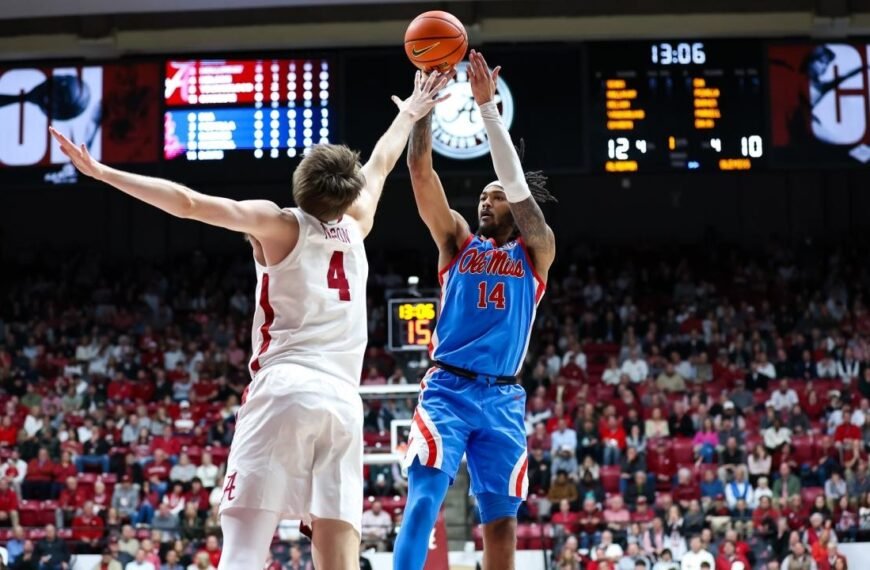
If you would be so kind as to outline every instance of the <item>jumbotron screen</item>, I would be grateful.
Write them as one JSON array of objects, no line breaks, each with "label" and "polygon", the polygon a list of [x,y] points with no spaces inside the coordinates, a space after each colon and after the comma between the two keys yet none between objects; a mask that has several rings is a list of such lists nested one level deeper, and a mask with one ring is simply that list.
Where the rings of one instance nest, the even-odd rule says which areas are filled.
[{"label": "jumbotron screen", "polygon": [[762,68],[762,43],[751,41],[666,41],[599,43],[589,44],[588,58],[591,80],[589,118],[592,145],[590,149],[593,171],[610,172],[714,171],[749,170],[758,168],[766,151]]},{"label": "jumbotron screen", "polygon": [[768,48],[768,71],[770,86],[770,118],[773,161],[775,165],[785,167],[829,167],[866,166],[870,161],[870,76],[870,42],[856,42],[808,43],[773,45]]},{"label": "jumbotron screen", "polygon": [[173,60],[166,63],[165,78],[164,157],[169,160],[195,161],[224,159],[229,153],[244,154],[259,158],[295,157],[311,146],[331,141],[330,92],[331,82],[329,61],[324,59],[249,59],[245,60]]},{"label": "jumbotron screen", "polygon": [[0,67],[0,123],[3,127],[3,135],[0,139],[0,169],[7,180],[14,166],[21,180],[54,183],[72,183],[78,179],[76,172],[48,131],[49,124],[78,144],[84,144],[94,158],[110,164],[155,163],[159,158],[160,68],[157,63],[114,63],[105,65],[24,65],[8,68]]}]

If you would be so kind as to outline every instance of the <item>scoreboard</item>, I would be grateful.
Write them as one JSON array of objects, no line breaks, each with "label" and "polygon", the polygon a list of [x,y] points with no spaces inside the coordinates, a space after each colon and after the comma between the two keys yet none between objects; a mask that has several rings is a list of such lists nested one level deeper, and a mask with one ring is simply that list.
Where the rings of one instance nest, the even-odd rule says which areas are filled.
[{"label": "scoreboard", "polygon": [[588,54],[590,84],[590,104],[587,112],[591,133],[590,141],[591,171],[611,173],[702,170],[711,171],[751,170],[758,167],[766,151],[761,68],[762,47],[760,42],[655,41],[590,44]]},{"label": "scoreboard", "polygon": [[294,157],[313,145],[330,142],[330,66],[328,60],[270,59],[244,60],[198,60],[166,62],[165,76],[164,157],[168,160],[222,160],[227,154],[241,151],[257,159],[266,158]]},{"label": "scoreboard", "polygon": [[[514,141],[526,141],[525,167],[552,173],[673,173],[815,168],[860,168],[870,166],[870,40],[854,38],[827,42],[804,40],[671,40],[589,42],[485,47],[491,64],[504,66],[499,97]],[[212,59],[166,57],[106,62],[43,62],[0,65],[0,124],[8,128],[0,141],[0,184],[76,183],[81,178],[47,133],[49,124],[88,149],[95,158],[109,164],[192,183],[273,183],[285,179],[308,149],[319,143],[343,143],[367,153],[396,115],[389,95],[410,93],[414,73],[403,52],[379,48],[342,51],[224,54]],[[492,166],[478,112],[461,72],[448,89],[454,94],[436,109],[435,145],[456,146],[433,159],[438,171],[490,176]],[[542,78],[566,76],[569,80],[543,85]]]}]

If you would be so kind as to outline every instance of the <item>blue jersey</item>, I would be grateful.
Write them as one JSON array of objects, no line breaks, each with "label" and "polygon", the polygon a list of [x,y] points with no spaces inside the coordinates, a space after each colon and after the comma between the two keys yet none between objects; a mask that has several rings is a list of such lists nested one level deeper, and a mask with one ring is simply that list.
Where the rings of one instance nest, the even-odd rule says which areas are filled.
[{"label": "blue jersey", "polygon": [[471,235],[451,263],[438,273],[442,291],[441,311],[433,337],[431,349],[433,359],[480,374],[499,376],[510,376],[518,374],[526,354],[537,307],[546,287],[534,269],[522,238],[499,247],[491,240]]}]

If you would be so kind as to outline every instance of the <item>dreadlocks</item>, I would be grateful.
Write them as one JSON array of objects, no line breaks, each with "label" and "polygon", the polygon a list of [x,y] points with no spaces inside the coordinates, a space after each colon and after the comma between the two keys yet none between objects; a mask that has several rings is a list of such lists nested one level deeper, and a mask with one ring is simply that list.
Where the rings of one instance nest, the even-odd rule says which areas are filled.
[{"label": "dreadlocks", "polygon": [[[558,199],[550,193],[546,186],[549,178],[540,170],[524,172],[525,179],[533,198],[539,203],[557,203]],[[521,138],[516,148],[518,156],[522,163],[525,151],[525,140]]]}]

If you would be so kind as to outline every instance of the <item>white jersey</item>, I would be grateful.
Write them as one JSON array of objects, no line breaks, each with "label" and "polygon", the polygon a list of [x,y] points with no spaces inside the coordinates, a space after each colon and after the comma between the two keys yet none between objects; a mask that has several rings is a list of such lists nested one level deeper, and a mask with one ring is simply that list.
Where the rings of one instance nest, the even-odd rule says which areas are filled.
[{"label": "white jersey", "polygon": [[355,387],[359,385],[364,354],[367,344],[367,315],[366,288],[368,266],[361,232],[356,221],[346,216],[334,223],[324,223],[296,208],[286,209],[299,221],[299,237],[297,245],[287,257],[275,265],[266,267],[255,261],[257,277],[256,302],[252,333],[253,355],[249,366],[252,377],[261,369],[277,364],[294,364],[346,381]]}]

